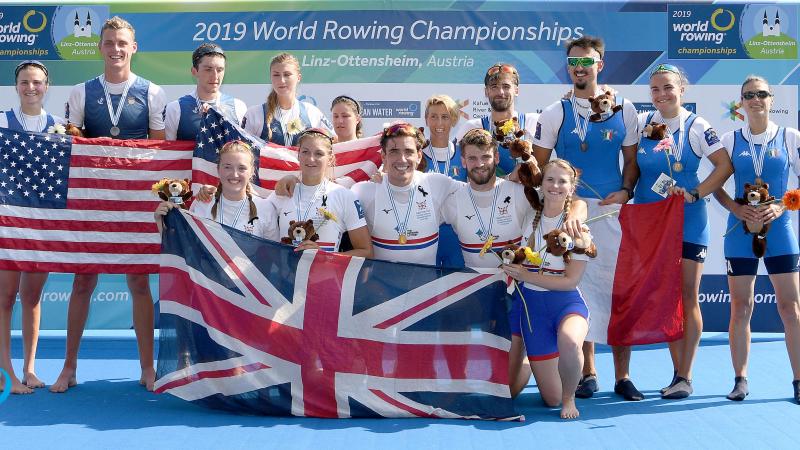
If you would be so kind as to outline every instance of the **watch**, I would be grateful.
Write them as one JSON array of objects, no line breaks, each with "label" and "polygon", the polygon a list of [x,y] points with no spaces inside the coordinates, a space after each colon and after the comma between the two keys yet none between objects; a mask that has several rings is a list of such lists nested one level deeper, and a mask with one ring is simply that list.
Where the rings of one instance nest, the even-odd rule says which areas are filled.
[{"label": "watch", "polygon": [[689,193],[694,199],[694,201],[697,201],[701,198],[697,189],[692,189]]}]

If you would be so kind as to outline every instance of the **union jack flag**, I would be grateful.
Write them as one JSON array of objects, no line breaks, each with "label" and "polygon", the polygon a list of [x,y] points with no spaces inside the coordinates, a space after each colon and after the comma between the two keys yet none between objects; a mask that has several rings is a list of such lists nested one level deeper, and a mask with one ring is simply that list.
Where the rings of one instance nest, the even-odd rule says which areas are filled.
[{"label": "union jack flag", "polygon": [[[288,175],[300,176],[296,147],[286,147],[263,141],[247,132],[236,124],[229,121],[212,106],[202,118],[202,125],[197,138],[192,167],[192,175],[193,189],[197,190],[200,185],[217,185],[218,181],[216,165],[220,148],[227,142],[234,140],[241,140],[250,144],[258,156],[256,162],[258,168],[255,183],[260,194],[266,197],[274,188],[278,180]],[[379,135],[375,135],[346,142],[334,144],[333,149],[336,161],[334,172],[336,183],[348,188],[357,182],[369,180],[381,164]]]},{"label": "union jack flag", "polygon": [[413,417],[517,419],[508,388],[508,356],[510,332],[506,315],[504,278],[498,270],[460,271],[409,264],[396,264],[317,251],[294,252],[292,248],[264,240],[175,209],[165,219],[160,278],[161,335],[156,389],[205,406],[247,413],[323,417]]}]

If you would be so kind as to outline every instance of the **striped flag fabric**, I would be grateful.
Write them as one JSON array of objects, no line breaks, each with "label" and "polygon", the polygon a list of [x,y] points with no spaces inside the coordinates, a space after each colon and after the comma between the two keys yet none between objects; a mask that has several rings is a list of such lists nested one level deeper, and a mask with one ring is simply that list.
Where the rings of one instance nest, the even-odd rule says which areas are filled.
[{"label": "striped flag fabric", "polygon": [[[212,106],[202,118],[202,124],[195,148],[192,170],[193,190],[197,191],[201,185],[211,185],[216,186],[218,182],[217,165],[219,151],[224,144],[232,140],[241,140],[251,145],[258,156],[257,161],[258,170],[255,184],[261,196],[267,196],[273,191],[278,180],[288,175],[300,176],[296,147],[287,147],[265,142],[247,132],[238,125],[229,121]],[[348,188],[357,182],[367,180],[377,171],[381,164],[380,149],[380,136],[376,135],[333,145],[336,164],[334,171],[336,183]]]},{"label": "striped flag fabric", "polygon": [[9,270],[79,273],[157,273],[160,248],[160,238],[152,214],[160,200],[151,191],[152,185],[162,178],[190,178],[193,142],[140,140],[114,140],[107,138],[83,138],[54,134],[22,132],[0,128],[0,269]]},{"label": "striped flag fabric", "polygon": [[160,339],[156,388],[198,405],[240,413],[321,417],[396,417],[518,419],[508,387],[510,332],[507,318],[504,274],[497,269],[461,270],[385,262],[318,251],[294,252],[292,247],[264,240],[184,211],[173,210],[166,216],[160,276]]}]

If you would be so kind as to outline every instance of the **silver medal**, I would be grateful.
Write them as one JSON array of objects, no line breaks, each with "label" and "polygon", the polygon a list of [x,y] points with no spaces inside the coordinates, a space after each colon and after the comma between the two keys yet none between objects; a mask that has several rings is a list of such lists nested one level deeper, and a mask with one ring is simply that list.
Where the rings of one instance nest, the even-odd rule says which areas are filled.
[{"label": "silver medal", "polygon": [[110,129],[110,134],[115,137],[119,135],[120,133],[120,128],[116,126],[112,126]]}]

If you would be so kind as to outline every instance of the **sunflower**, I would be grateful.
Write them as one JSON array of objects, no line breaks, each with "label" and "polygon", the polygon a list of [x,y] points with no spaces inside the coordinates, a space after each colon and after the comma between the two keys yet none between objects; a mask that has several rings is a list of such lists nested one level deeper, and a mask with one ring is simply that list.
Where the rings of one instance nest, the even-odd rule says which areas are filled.
[{"label": "sunflower", "polygon": [[325,221],[330,220],[331,220],[336,223],[338,223],[338,221],[336,215],[328,210],[322,207],[318,208],[318,212],[322,215]]},{"label": "sunflower", "polygon": [[504,135],[508,135],[512,134],[515,130],[515,125],[514,120],[510,119],[506,121],[499,127],[499,131]]},{"label": "sunflower", "polygon": [[533,264],[538,266],[542,264],[542,259],[539,253],[533,250],[529,247],[524,247],[524,251],[525,255],[527,261]]},{"label": "sunflower", "polygon": [[158,195],[158,194],[168,182],[170,180],[167,178],[162,178],[161,180],[152,185],[151,189],[154,194]]}]

